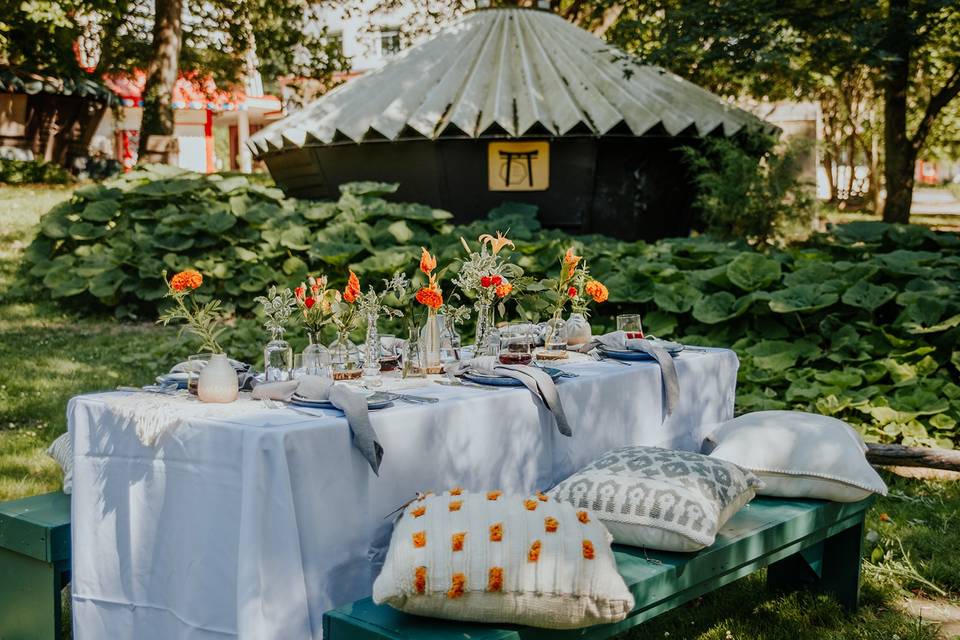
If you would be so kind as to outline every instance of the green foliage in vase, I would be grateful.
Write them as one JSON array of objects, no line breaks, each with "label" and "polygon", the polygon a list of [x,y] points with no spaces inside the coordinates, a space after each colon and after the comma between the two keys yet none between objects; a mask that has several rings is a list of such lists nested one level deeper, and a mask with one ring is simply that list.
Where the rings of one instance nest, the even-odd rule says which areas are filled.
[{"label": "green foliage in vase", "polygon": [[[373,183],[343,185],[338,202],[298,202],[285,198],[276,190],[238,178],[176,174],[157,180],[148,173],[136,173],[108,185],[81,188],[71,201],[54,207],[41,221],[38,237],[28,249],[19,285],[90,311],[115,307],[121,316],[153,315],[165,290],[161,269],[198,268],[205,276],[203,294],[220,298],[239,315],[248,315],[255,296],[270,285],[289,286],[304,281],[308,268],[342,278],[352,269],[365,283],[391,279],[398,270],[411,274],[423,246],[430,246],[440,263],[451,264],[451,280],[464,256],[460,237],[471,240],[498,229],[509,229],[515,248],[510,258],[531,282],[520,296],[508,298],[508,317],[548,317],[554,301],[538,282],[555,273],[557,261],[569,247],[590,256],[591,276],[608,286],[609,298],[592,319],[594,331],[612,330],[617,313],[642,313],[646,332],[696,345],[732,347],[740,357],[737,412],[781,408],[813,411],[850,421],[868,440],[949,447],[960,444],[960,243],[957,234],[938,233],[919,226],[856,222],[836,227],[801,244],[758,251],[742,241],[723,241],[708,236],[628,243],[601,236],[575,236],[541,227],[531,206],[505,203],[483,219],[466,225],[451,225],[450,214],[421,205],[389,202],[381,198],[395,187]],[[242,321],[229,334],[231,342],[240,341]],[[383,329],[401,332],[401,326],[387,321]]]}]

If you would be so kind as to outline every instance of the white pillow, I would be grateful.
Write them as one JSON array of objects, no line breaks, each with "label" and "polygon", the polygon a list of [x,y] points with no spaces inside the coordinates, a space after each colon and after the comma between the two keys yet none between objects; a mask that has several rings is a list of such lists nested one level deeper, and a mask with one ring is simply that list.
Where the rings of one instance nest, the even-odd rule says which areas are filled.
[{"label": "white pillow", "polygon": [[63,472],[63,493],[68,494],[72,494],[73,454],[73,446],[72,439],[68,431],[55,439],[51,444],[46,451],[47,455],[54,459],[60,466]]},{"label": "white pillow", "polygon": [[795,411],[763,411],[743,415],[720,425],[709,438],[716,446],[709,456],[732,462],[755,473],[767,486],[757,493],[769,496],[815,498],[844,502],[860,501],[873,493],[887,495],[887,486],[865,458],[866,446],[859,434],[846,423],[831,417]]},{"label": "white pillow", "polygon": [[597,521],[567,505],[556,503],[541,493],[531,498],[497,492],[469,493],[455,489],[440,496],[429,495],[408,505],[396,524],[383,569],[373,585],[373,600],[409,613],[456,620],[507,623],[556,629],[575,628],[623,620],[634,606],[634,598],[619,575],[606,529]]},{"label": "white pillow", "polygon": [[610,451],[559,484],[549,493],[555,499],[589,511],[605,524],[617,543],[662,550],[683,552],[696,551],[712,544],[718,531],[730,517],[752,499],[761,483],[751,474],[734,465],[696,453],[643,446],[629,446]]}]

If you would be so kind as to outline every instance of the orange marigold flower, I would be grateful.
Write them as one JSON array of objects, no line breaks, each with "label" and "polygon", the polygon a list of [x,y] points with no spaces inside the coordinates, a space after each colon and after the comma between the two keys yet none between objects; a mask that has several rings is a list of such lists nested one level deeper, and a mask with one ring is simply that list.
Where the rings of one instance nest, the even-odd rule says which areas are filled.
[{"label": "orange marigold flower", "polygon": [[431,255],[425,248],[421,247],[422,253],[419,265],[421,271],[425,274],[429,276],[437,266],[437,262],[436,257]]},{"label": "orange marigold flower", "polygon": [[532,511],[536,510],[538,503],[536,500],[529,499],[524,502],[525,509]]},{"label": "orange marigold flower", "polygon": [[541,492],[539,490],[536,494],[536,496],[539,500],[543,502],[547,502],[550,498]]},{"label": "orange marigold flower", "polygon": [[420,566],[415,569],[414,589],[417,593],[421,594],[425,593],[427,568],[424,566]]},{"label": "orange marigold flower", "polygon": [[488,583],[487,590],[490,592],[497,592],[502,590],[503,584],[503,567],[493,567],[489,569],[488,578]]},{"label": "orange marigold flower", "polygon": [[487,499],[490,500],[496,500],[502,495],[502,491],[497,490],[495,491],[491,491],[487,492]]},{"label": "orange marigold flower", "polygon": [[451,587],[447,592],[447,598],[454,599],[459,597],[464,594],[466,582],[466,576],[462,573],[454,573],[451,582]]},{"label": "orange marigold flower", "polygon": [[532,544],[528,552],[528,562],[536,562],[538,561],[541,549],[541,540],[535,540]]},{"label": "orange marigold flower", "polygon": [[171,281],[170,286],[176,291],[183,291],[187,289],[194,290],[201,286],[203,279],[201,274],[194,270],[185,270],[174,275]]},{"label": "orange marigold flower", "polygon": [[361,293],[361,289],[359,279],[351,270],[349,274],[349,277],[347,285],[343,293],[343,300],[351,304],[355,302]]},{"label": "orange marigold flower", "polygon": [[549,533],[552,533],[557,531],[559,523],[555,518],[551,517],[546,517],[544,521],[545,531]]},{"label": "orange marigold flower", "polygon": [[490,542],[498,542],[502,541],[503,530],[502,523],[497,523],[490,526]]},{"label": "orange marigold flower", "polygon": [[586,511],[578,511],[577,514],[578,519],[581,523],[586,524],[590,522],[590,519]]},{"label": "orange marigold flower", "polygon": [[498,285],[495,290],[495,293],[498,298],[503,298],[510,294],[513,289],[513,285],[509,283],[503,283],[505,284]]},{"label": "orange marigold flower", "polygon": [[426,543],[426,531],[419,531],[412,534],[412,538],[413,544],[415,548],[423,548]]},{"label": "orange marigold flower", "polygon": [[452,535],[451,539],[451,543],[452,551],[455,552],[462,551],[466,535],[466,532],[457,532]]},{"label": "orange marigold flower", "polygon": [[422,304],[432,309],[437,310],[443,303],[443,298],[441,293],[433,288],[425,287],[419,290],[416,295],[416,300]]},{"label": "orange marigold flower", "polygon": [[586,293],[591,296],[596,303],[600,303],[605,302],[608,298],[608,290],[601,282],[593,280],[595,281],[589,281],[585,286]]},{"label": "orange marigold flower", "polygon": [[411,514],[414,518],[418,518],[424,515],[426,510],[424,505],[411,510]]},{"label": "orange marigold flower", "polygon": [[583,540],[582,545],[583,558],[591,560],[595,558],[595,552],[593,544],[590,540]]},{"label": "orange marigold flower", "polygon": [[450,502],[448,506],[448,511],[453,512],[460,511],[462,504],[462,500],[456,500]]},{"label": "orange marigold flower", "polygon": [[458,487],[451,488],[449,492],[451,496],[460,496],[463,492],[462,488]]}]

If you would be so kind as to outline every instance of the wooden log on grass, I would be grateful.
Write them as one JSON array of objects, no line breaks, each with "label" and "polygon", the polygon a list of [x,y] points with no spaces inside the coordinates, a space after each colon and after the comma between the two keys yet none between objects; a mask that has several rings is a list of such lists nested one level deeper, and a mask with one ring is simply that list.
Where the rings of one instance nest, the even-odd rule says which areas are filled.
[{"label": "wooden log on grass", "polygon": [[880,444],[868,443],[868,450],[866,456],[869,462],[874,465],[920,467],[956,471],[960,471],[960,451],[936,448],[913,447],[891,444]]}]

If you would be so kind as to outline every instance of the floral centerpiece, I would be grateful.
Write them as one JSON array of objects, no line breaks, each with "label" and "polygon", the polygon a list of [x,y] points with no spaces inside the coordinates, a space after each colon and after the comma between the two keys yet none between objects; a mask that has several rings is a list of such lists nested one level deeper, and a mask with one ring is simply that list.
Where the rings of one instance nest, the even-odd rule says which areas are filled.
[{"label": "floral centerpiece", "polygon": [[327,373],[331,363],[331,357],[328,349],[321,344],[320,335],[323,328],[332,322],[332,305],[339,297],[339,291],[327,288],[327,276],[310,276],[293,290],[298,312],[297,316],[307,333],[308,343],[302,354],[302,364],[306,373],[313,375],[323,375]]},{"label": "floral centerpiece", "polygon": [[362,316],[359,308],[358,301],[361,295],[361,286],[358,278],[351,269],[348,281],[342,293],[336,292],[331,307],[331,314],[330,318],[337,331],[337,336],[334,342],[329,346],[333,368],[333,377],[337,380],[342,380],[359,378],[362,373],[359,367],[359,351],[355,344],[350,341],[349,336],[350,332],[359,327]]},{"label": "floral centerpiece", "polygon": [[420,271],[427,276],[428,282],[426,286],[420,288],[415,295],[415,300],[427,308],[427,318],[421,334],[422,341],[421,348],[421,367],[428,373],[438,373],[442,372],[440,358],[441,336],[442,328],[439,323],[438,312],[444,304],[443,296],[438,280],[436,257],[430,254],[425,248],[421,248],[422,252],[419,264]]},{"label": "floral centerpiece", "polygon": [[[590,277],[588,266],[581,256],[575,254],[573,247],[569,247],[560,261],[560,275],[553,285],[553,298],[554,302],[551,317],[547,324],[545,339],[545,346],[548,357],[562,357],[568,344],[580,344],[590,339],[590,327],[586,320],[589,304],[591,300],[597,303],[604,302],[608,296],[607,288],[600,282]],[[562,317],[564,309],[569,302],[572,312],[571,321],[565,322]]]},{"label": "floral centerpiece", "polygon": [[202,355],[190,356],[188,372],[188,389],[205,402],[231,402],[236,399],[238,392],[238,378],[217,339],[224,330],[220,299],[215,299],[201,305],[192,295],[203,283],[203,276],[193,269],[176,273],[168,282],[166,270],[162,274],[168,289],[164,297],[172,299],[174,304],[160,314],[158,322],[166,325],[175,320],[181,320],[185,323],[180,329],[179,336],[185,331],[199,338]]},{"label": "floral centerpiece", "polygon": [[473,250],[461,236],[461,242],[468,255],[461,265],[453,283],[468,297],[474,299],[474,305],[477,311],[475,342],[478,354],[495,353],[495,315],[498,305],[502,314],[505,313],[504,299],[519,291],[523,270],[517,265],[506,260],[500,252],[506,247],[515,248],[514,243],[504,234],[498,231],[496,237],[486,233],[478,237],[479,250]]}]

